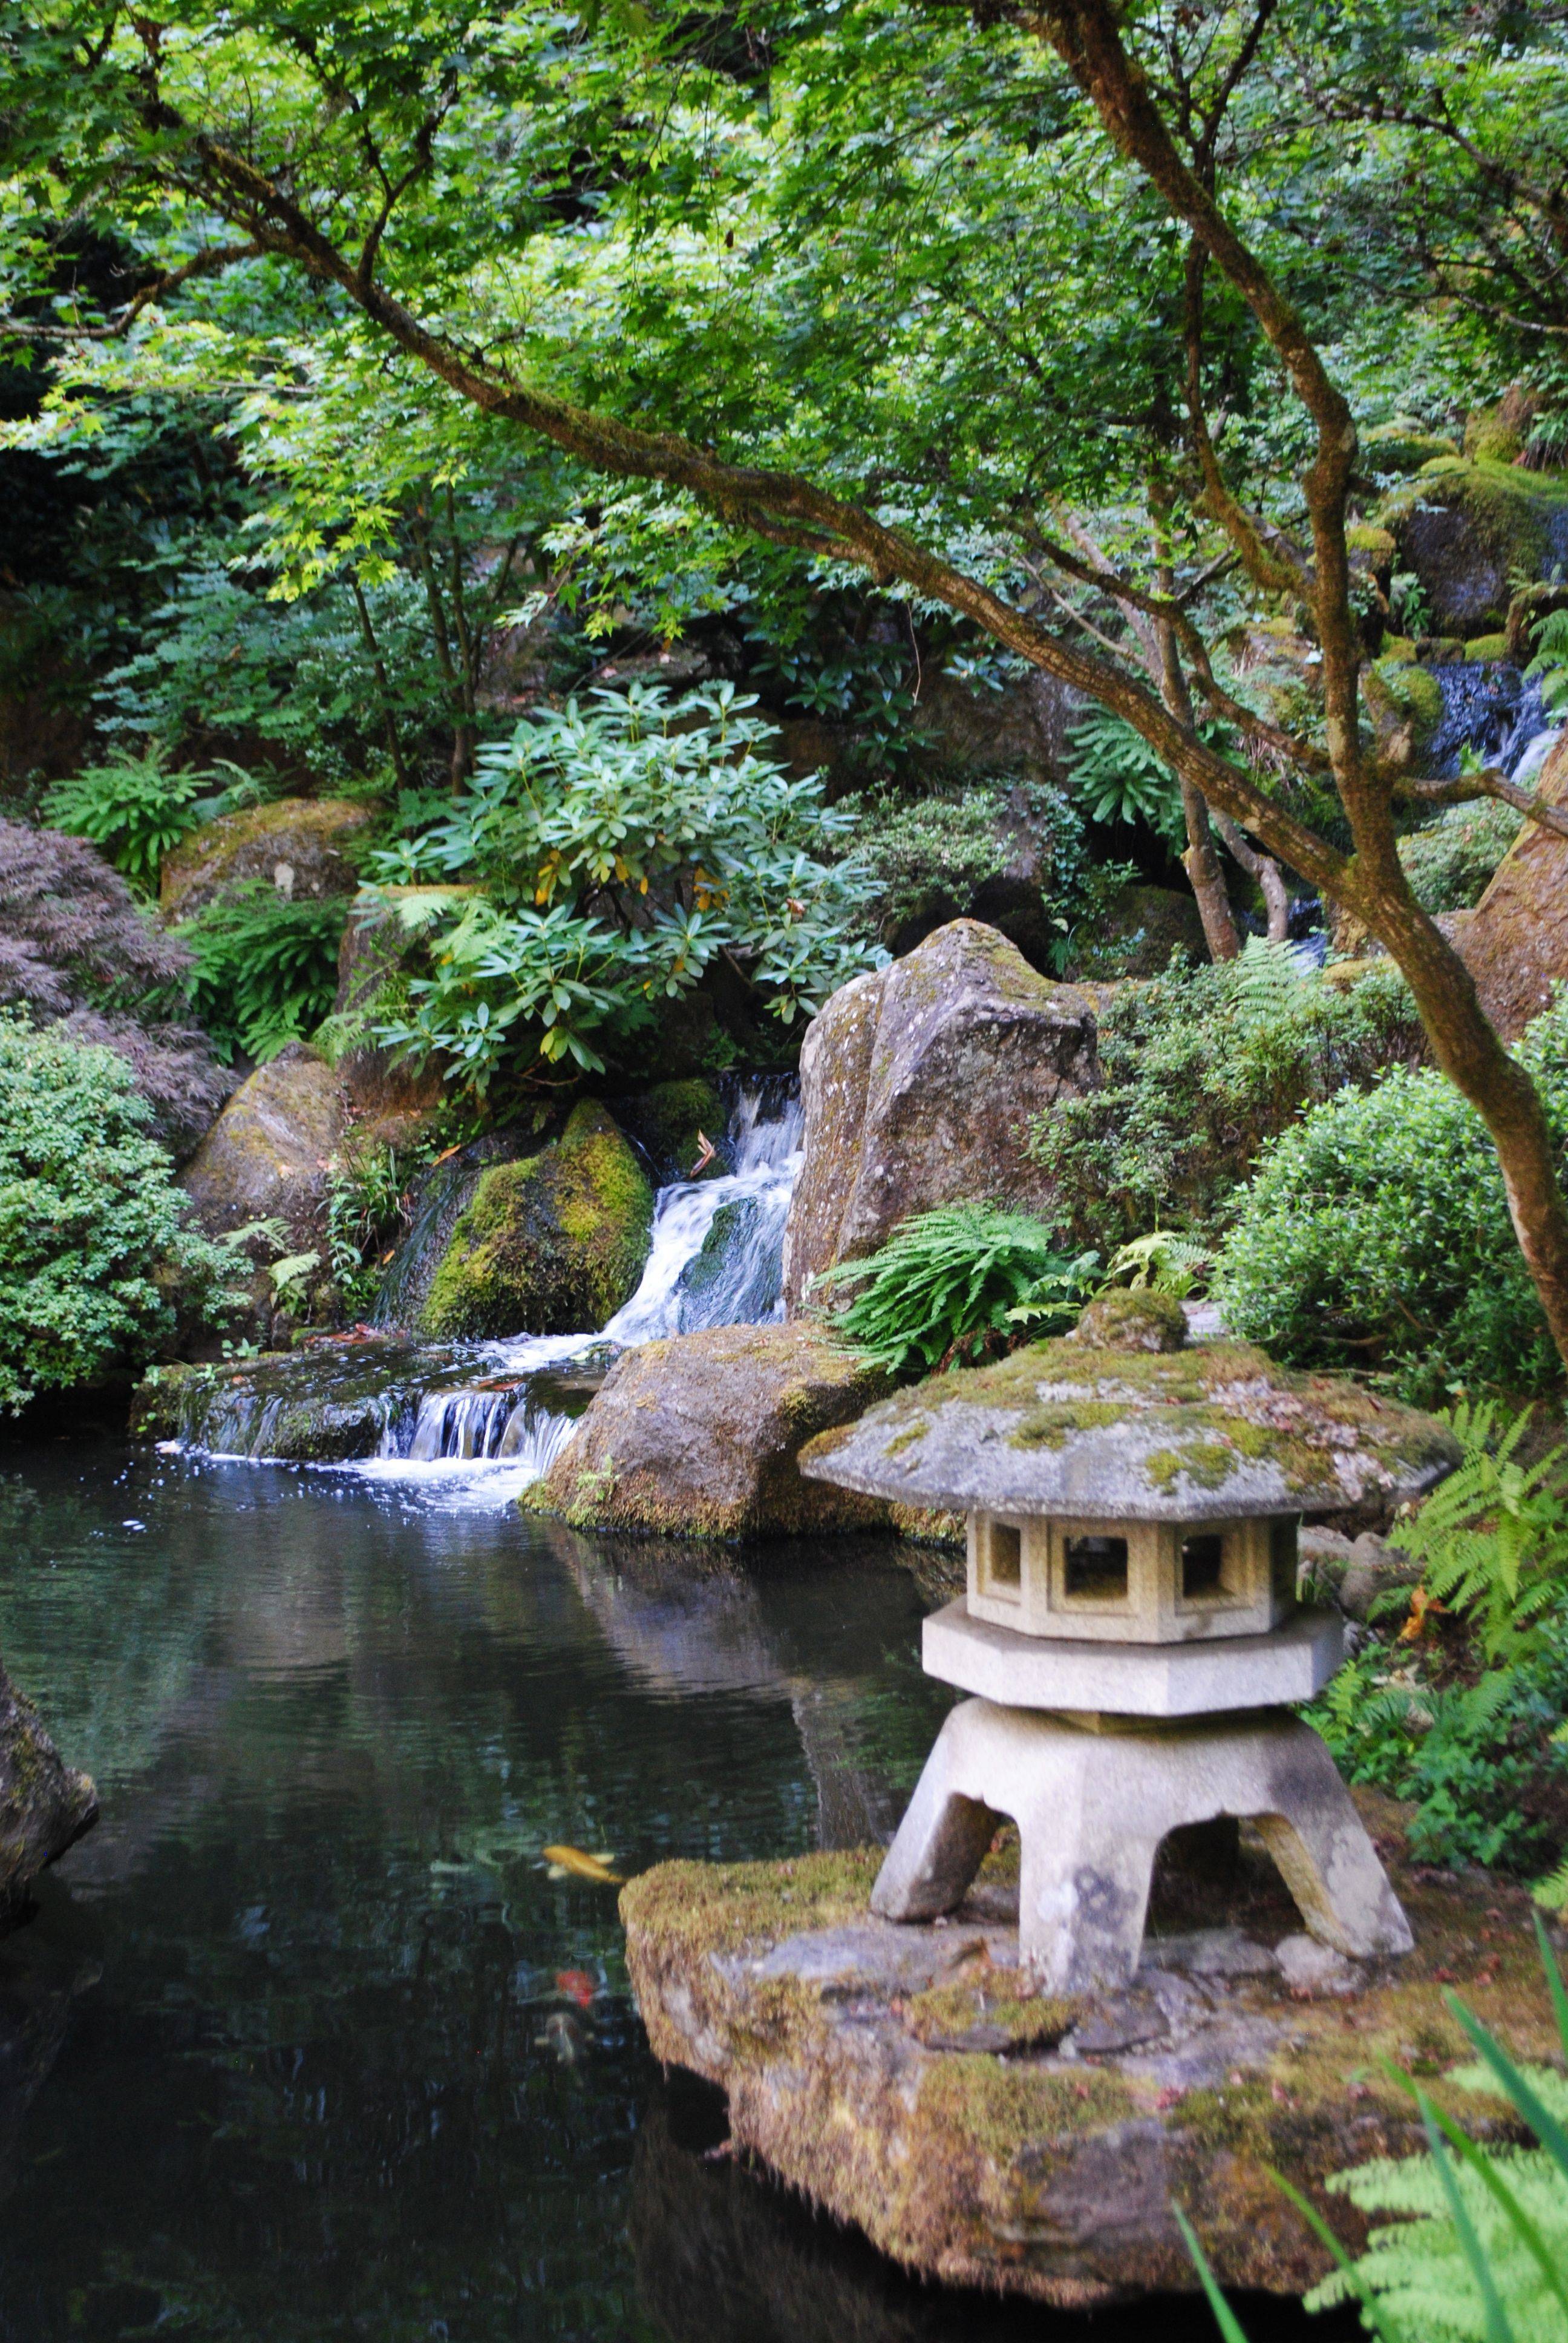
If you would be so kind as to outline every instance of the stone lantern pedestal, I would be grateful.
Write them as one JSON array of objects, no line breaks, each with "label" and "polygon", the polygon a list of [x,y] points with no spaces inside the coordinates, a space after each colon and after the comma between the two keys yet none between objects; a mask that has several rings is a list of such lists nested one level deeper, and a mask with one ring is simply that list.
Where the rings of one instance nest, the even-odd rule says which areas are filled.
[{"label": "stone lantern pedestal", "polygon": [[927,1920],[958,1906],[1004,1815],[1017,1823],[1020,1842],[1020,1955],[1049,1990],[1070,1992],[1126,1982],[1138,1965],[1157,1850],[1172,1830],[1231,1815],[1256,1826],[1312,1934],[1352,1956],[1396,1955],[1412,1947],[1409,1926],[1324,1743],[1289,1710],[1322,1690],[1342,1658],[1339,1614],[1297,1607],[1296,1533],[1300,1516],[1417,1493],[1450,1469],[1457,1453],[1444,1426],[1337,1381],[1282,1375],[1259,1351],[1227,1341],[1187,1348],[1181,1308],[1155,1296],[1117,1295],[1090,1308],[1074,1336],[1033,1346],[992,1367],[934,1378],[802,1451],[801,1471],[870,1495],[967,1512],[970,1541],[967,1594],[925,1622],[925,1671],[972,1694],[947,1718],[877,1882],[871,1906],[890,1920]]}]

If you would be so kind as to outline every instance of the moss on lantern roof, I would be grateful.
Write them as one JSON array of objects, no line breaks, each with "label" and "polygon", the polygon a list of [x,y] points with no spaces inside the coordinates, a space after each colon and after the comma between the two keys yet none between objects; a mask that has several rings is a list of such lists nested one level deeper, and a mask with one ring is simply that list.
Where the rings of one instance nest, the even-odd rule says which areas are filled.
[{"label": "moss on lantern roof", "polygon": [[1420,1493],[1457,1462],[1458,1447],[1446,1425],[1340,1378],[1282,1371],[1255,1346],[1224,1340],[1171,1352],[1113,1349],[1070,1335],[1034,1344],[989,1366],[933,1376],[847,1426],[822,1434],[801,1450],[799,1465],[807,1475],[907,1503],[1090,1519],[1181,1519],[1332,1510]]}]

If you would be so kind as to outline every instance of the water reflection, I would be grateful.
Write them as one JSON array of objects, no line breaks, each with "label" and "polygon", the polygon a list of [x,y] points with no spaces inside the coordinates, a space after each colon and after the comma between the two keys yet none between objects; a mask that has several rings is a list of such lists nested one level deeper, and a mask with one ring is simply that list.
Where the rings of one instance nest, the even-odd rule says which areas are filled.
[{"label": "water reflection", "polygon": [[548,1875],[538,1851],[551,1840],[612,1851],[628,1871],[670,1853],[735,1857],[808,1848],[836,1813],[869,1826],[913,1778],[941,1702],[914,1664],[920,1605],[910,1577],[878,1549],[782,1550],[752,1573],[670,1552],[614,1550],[516,1518],[425,1509],[408,1491],[312,1473],[58,1450],[0,1478],[0,1650],[104,1795],[104,1823],[46,1885],[35,1924],[0,1945],[1,2337],[34,2343],[65,2335],[291,2338],[651,2335],[626,2235],[635,2138],[656,2078],[629,2003],[611,1890]]}]

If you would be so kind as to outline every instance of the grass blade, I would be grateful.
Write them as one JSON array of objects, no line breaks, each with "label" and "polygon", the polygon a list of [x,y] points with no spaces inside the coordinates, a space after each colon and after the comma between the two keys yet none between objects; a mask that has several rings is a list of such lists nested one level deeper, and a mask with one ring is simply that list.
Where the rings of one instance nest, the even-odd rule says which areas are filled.
[{"label": "grass blade", "polygon": [[1543,2274],[1547,2284],[1568,2317],[1568,2287],[1535,2223],[1527,2213],[1493,2159],[1484,2154],[1452,2117],[1432,2104],[1414,2084],[1407,2086],[1423,2114],[1434,2120],[1459,2157],[1475,2172],[1500,2207]]},{"label": "grass blade", "polygon": [[1488,2030],[1454,1994],[1444,1995],[1449,2007],[1484,2061],[1503,2084],[1506,2097],[1531,2127],[1561,2172],[1568,2180],[1568,2133],[1543,2104],[1532,2085]]},{"label": "grass blade", "polygon": [[1487,2343],[1514,2343],[1513,2335],[1490,2267],[1460,2189],[1450,2156],[1429,2099],[1418,2091],[1417,2099],[1429,2141],[1433,2165],[1441,2181],[1462,2249],[1480,2293],[1486,2323]]},{"label": "grass blade", "polygon": [[1564,2058],[1568,2060],[1568,1993],[1543,1919],[1537,1911],[1533,1916],[1537,1941],[1552,1998]]},{"label": "grass blade", "polygon": [[1218,2324],[1224,2343],[1248,2343],[1248,2338],[1216,2281],[1194,2230],[1181,2208],[1172,2202],[1171,2209]]},{"label": "grass blade", "polygon": [[1275,2167],[1264,2166],[1269,2177],[1286,2197],[1331,2254],[1340,2271],[1349,2280],[1363,2307],[1366,2319],[1384,2343],[1404,2343],[1403,2331],[1381,2301],[1319,2211]]}]

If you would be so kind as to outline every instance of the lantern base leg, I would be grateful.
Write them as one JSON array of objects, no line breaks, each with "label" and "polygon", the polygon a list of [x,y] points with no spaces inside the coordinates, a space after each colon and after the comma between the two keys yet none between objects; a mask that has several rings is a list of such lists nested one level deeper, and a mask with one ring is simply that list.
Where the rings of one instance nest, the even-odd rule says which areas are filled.
[{"label": "lantern base leg", "polygon": [[1204,1719],[1146,1729],[1098,1732],[1051,1715],[970,1699],[947,1717],[872,1892],[872,1910],[891,1920],[926,1920],[956,1908],[972,1881],[1001,1817],[1014,1819],[1020,1837],[1020,1956],[1045,1988],[1066,1993],[1125,1983],[1138,1967],[1156,1851],[1172,1829],[1228,1815],[1254,1823],[1312,1934],[1342,1952],[1359,1956],[1403,1954],[1413,1943],[1407,1920],[1326,1747],[1315,1732],[1288,1714]]}]

